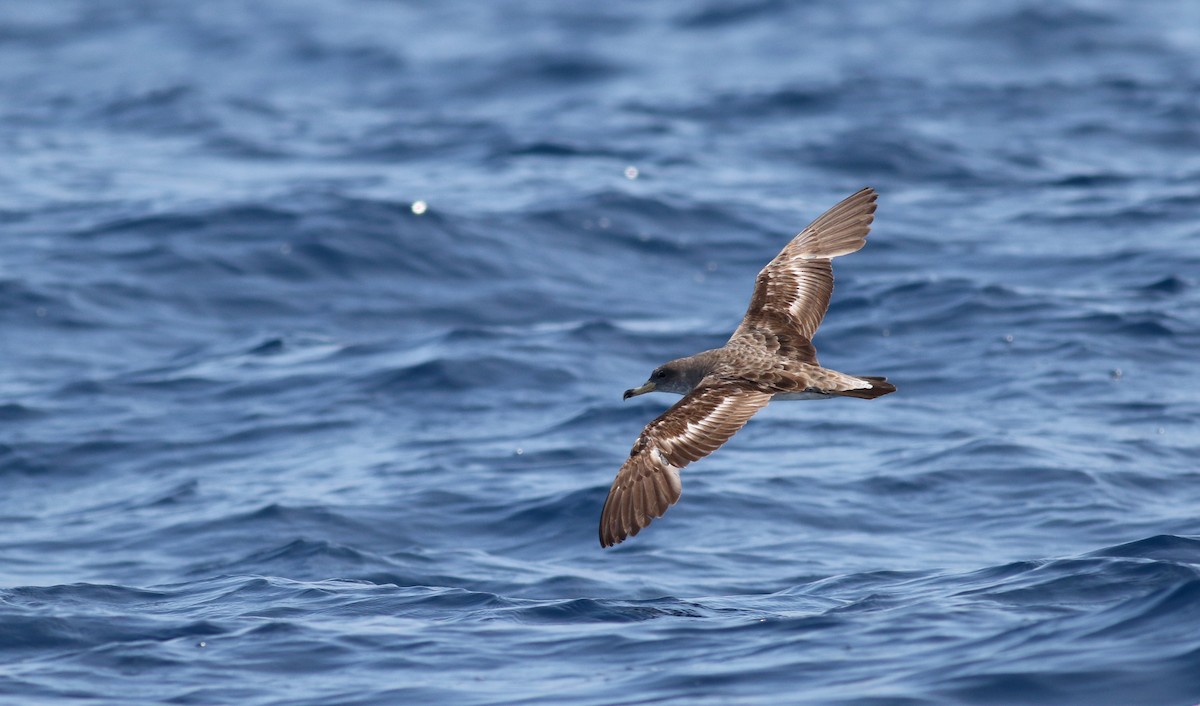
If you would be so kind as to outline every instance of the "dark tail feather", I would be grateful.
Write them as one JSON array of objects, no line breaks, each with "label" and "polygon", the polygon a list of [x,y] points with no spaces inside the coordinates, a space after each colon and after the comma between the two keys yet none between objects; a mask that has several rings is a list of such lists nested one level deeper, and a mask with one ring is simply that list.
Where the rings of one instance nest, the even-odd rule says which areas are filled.
[{"label": "dark tail feather", "polygon": [[840,391],[832,393],[836,395],[843,396],[866,399],[873,399],[894,392],[897,388],[886,380],[886,378],[877,376],[855,376],[861,379],[872,383],[871,388],[863,388]]}]

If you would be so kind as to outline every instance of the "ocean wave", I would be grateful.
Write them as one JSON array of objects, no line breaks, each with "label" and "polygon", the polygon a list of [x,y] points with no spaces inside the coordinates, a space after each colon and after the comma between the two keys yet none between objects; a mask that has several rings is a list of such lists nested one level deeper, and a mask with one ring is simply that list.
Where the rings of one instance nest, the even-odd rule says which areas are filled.
[{"label": "ocean wave", "polygon": [[[0,692],[15,702],[299,704],[524,703],[1196,703],[1200,566],[1193,374],[1197,347],[1197,75],[1192,6],[1176,0],[1123,12],[1093,4],[1036,8],[1018,0],[926,10],[888,0],[853,7],[758,0],[718,4],[346,3],[164,4],[101,1],[0,5],[0,229],[6,237],[0,265]],[[880,400],[769,405],[717,451],[682,471],[683,499],[644,533],[610,550],[598,547],[596,524],[614,476],[644,426],[679,399],[665,394],[620,400],[661,362],[723,344],[743,314],[758,271],[815,215],[866,184],[881,194],[868,245],[835,261],[836,291],[814,343],[824,366],[890,378],[899,391]]]}]

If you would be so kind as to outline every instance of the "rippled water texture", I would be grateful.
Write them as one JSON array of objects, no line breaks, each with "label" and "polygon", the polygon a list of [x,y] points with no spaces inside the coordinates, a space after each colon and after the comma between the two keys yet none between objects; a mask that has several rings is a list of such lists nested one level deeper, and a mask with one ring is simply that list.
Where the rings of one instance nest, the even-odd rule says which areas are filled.
[{"label": "rippled water texture", "polygon": [[[497,2],[63,0],[0,3],[0,703],[22,704],[613,704],[1194,704],[1200,701],[1200,421],[1200,4],[1095,2]],[[601,551],[596,522],[611,480],[641,428],[672,400],[658,394],[620,401],[659,362],[721,344],[744,312],[755,273],[813,216],[866,184],[881,192],[876,226],[865,250],[837,261],[838,289],[816,344],[825,365],[852,373],[887,375],[900,390],[886,398],[772,405],[717,453],[685,470],[683,502],[634,540]]]}]

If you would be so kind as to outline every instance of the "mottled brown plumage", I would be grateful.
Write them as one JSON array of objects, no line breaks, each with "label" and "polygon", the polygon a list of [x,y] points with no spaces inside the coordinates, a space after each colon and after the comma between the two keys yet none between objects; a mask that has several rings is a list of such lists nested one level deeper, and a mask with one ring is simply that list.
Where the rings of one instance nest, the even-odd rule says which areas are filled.
[{"label": "mottled brown plumage", "polygon": [[616,477],[602,511],[599,531],[601,546],[608,547],[638,533],[678,500],[681,493],[680,468],[715,451],[772,399],[806,399],[839,396],[873,399],[896,390],[882,377],[848,375],[819,366],[811,339],[827,311],[833,284],[831,258],[857,251],[863,246],[875,211],[876,192],[867,187],[836,205],[803,230],[759,273],[747,313],[729,341],[721,348],[674,360],[656,369],[644,386],[626,391],[625,398],[652,391],[675,392],[685,397],[645,427]]}]

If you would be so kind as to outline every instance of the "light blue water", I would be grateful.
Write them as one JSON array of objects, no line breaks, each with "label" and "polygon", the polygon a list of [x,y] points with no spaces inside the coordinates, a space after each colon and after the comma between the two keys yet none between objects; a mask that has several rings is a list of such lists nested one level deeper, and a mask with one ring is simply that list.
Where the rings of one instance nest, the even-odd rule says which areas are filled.
[{"label": "light blue water", "polygon": [[[1200,401],[1195,385],[1200,313],[1200,4],[831,2],[399,3],[371,1],[180,2],[0,3],[0,703],[380,704],[417,703],[1197,704],[1200,694]],[[876,226],[865,250],[837,261],[838,290],[816,344],[825,365],[853,373],[887,375],[900,389],[884,399],[779,404],[766,409],[720,451],[685,470],[683,501],[633,541],[601,551],[595,529],[609,484],[642,426],[673,400],[657,394],[620,401],[658,363],[722,343],[743,313],[756,272],[811,218],[865,184],[881,191]]]}]

